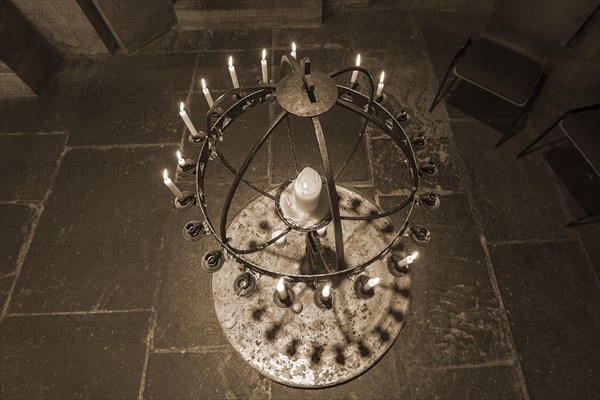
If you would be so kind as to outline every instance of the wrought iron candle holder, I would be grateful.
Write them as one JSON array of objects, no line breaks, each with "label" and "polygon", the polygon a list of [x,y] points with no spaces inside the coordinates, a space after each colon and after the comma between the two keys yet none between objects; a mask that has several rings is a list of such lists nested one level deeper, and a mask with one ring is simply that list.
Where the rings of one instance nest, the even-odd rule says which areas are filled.
[{"label": "wrought iron candle holder", "polygon": [[[299,387],[324,387],[340,383],[358,376],[381,358],[397,337],[407,314],[410,298],[410,266],[406,258],[404,241],[410,238],[420,246],[430,241],[431,233],[421,225],[410,226],[409,220],[415,206],[434,211],[439,205],[439,198],[434,194],[417,195],[421,176],[433,177],[438,172],[433,163],[419,167],[411,141],[398,120],[408,121],[408,113],[402,109],[397,115],[383,106],[391,99],[383,95],[375,99],[375,85],[372,75],[363,67],[351,66],[328,74],[314,69],[309,59],[284,55],[281,59],[281,80],[277,83],[270,82],[230,90],[216,100],[206,115],[206,131],[189,138],[189,143],[199,147],[199,155],[191,172],[188,160],[184,174],[195,173],[197,192],[193,199],[203,217],[203,222],[193,221],[185,225],[183,234],[187,240],[194,241],[206,234],[214,235],[220,246],[204,255],[199,262],[205,270],[212,273],[212,292],[216,313],[226,337],[243,358],[266,377],[287,385]],[[311,120],[318,146],[323,174],[321,196],[312,220],[298,220],[289,210],[289,198],[294,196],[292,188],[298,177],[290,176],[275,187],[263,189],[248,179],[246,173],[258,152],[274,134],[277,127],[286,121],[290,135],[289,118],[293,115]],[[361,193],[336,183],[362,141],[369,123],[392,140],[400,151],[398,155],[408,168],[407,195],[390,210],[385,211]],[[227,130],[241,115],[275,102],[283,109],[271,122],[236,170],[220,151],[219,142],[227,140]],[[346,110],[360,117],[362,121],[350,152],[340,167],[333,167],[320,117],[335,107]],[[208,211],[213,206],[205,194],[207,168],[220,160],[234,177],[221,208],[220,221],[212,221]],[[242,183],[258,193],[237,215],[229,218],[234,196]],[[334,79],[355,70],[361,75],[361,84],[339,85]],[[389,217],[401,213],[401,225],[395,229]],[[290,145],[297,176],[299,170],[294,145]],[[420,148],[425,146],[425,137],[412,138]]]}]

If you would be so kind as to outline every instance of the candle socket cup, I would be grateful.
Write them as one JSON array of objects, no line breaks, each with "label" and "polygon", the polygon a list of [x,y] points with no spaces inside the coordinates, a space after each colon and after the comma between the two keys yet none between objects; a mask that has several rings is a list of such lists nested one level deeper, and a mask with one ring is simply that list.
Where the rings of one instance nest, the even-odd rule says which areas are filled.
[{"label": "candle socket cup", "polygon": [[248,297],[252,295],[256,291],[257,285],[256,278],[251,274],[247,272],[241,274],[235,279],[234,284],[234,290],[236,294],[241,297]]},{"label": "candle socket cup", "polygon": [[224,109],[218,106],[216,108],[215,106],[211,113],[212,117],[217,118],[221,117],[224,113]]},{"label": "candle socket cup", "polygon": [[375,288],[370,288],[372,289],[366,290],[365,291],[364,286],[367,282],[367,281],[371,279],[369,276],[365,275],[360,275],[356,280],[354,286],[355,292],[358,298],[363,299],[369,299],[373,297],[375,293]]},{"label": "candle socket cup", "polygon": [[244,96],[244,93],[242,92],[236,92],[236,93],[232,95],[232,100],[237,101],[237,100],[241,100]]},{"label": "candle socket cup", "polygon": [[193,135],[191,132],[189,136],[188,137],[188,143],[193,146],[202,146],[207,136],[205,132],[200,131],[198,132],[202,134],[197,135]]},{"label": "candle socket cup", "polygon": [[295,294],[291,287],[285,282],[285,296],[284,300],[280,299],[279,293],[276,289],[273,294],[273,301],[277,307],[282,308],[287,308],[291,307],[294,303],[295,298]]},{"label": "candle socket cup", "polygon": [[322,287],[318,287],[315,291],[313,296],[314,304],[320,309],[325,311],[333,308],[336,299],[336,295],[334,291],[330,291],[330,295],[328,298],[324,298],[322,294]]},{"label": "candle socket cup", "polygon": [[192,242],[199,240],[202,238],[205,232],[202,222],[194,220],[189,222],[183,227],[182,234],[185,240]]},{"label": "candle socket cup", "polygon": [[420,134],[411,142],[413,149],[418,150],[420,150],[426,147],[427,142],[425,137],[424,136]]},{"label": "candle socket cup", "polygon": [[183,165],[182,165],[178,163],[176,170],[177,174],[181,176],[188,176],[192,174],[196,174],[196,164],[193,160],[189,159],[185,159],[184,161],[185,161]]},{"label": "candle socket cup", "polygon": [[411,119],[409,115],[408,112],[403,109],[397,114],[396,119],[399,122],[406,122]]},{"label": "candle socket cup", "polygon": [[191,192],[187,191],[182,191],[183,197],[181,200],[175,198],[174,203],[175,207],[179,210],[186,210],[192,207],[192,206],[196,204],[196,199],[195,197]]},{"label": "candle socket cup", "polygon": [[203,269],[209,273],[213,273],[218,271],[222,268],[224,261],[224,254],[219,250],[210,251],[205,253],[202,259],[202,263],[201,264]]},{"label": "candle socket cup", "polygon": [[262,79],[257,83],[260,85],[269,85],[274,84],[274,81],[273,80],[269,78],[268,82],[263,82]]},{"label": "candle socket cup", "polygon": [[387,100],[387,96],[384,92],[381,96],[375,98],[375,101],[382,104],[383,102],[384,104]]},{"label": "candle socket cup", "polygon": [[402,277],[410,272],[410,264],[403,266],[399,266],[399,261],[405,258],[396,254],[391,254],[387,262],[387,267],[388,271],[392,276],[397,277]]},{"label": "candle socket cup", "polygon": [[439,196],[433,193],[426,193],[420,196],[419,197],[419,205],[424,209],[429,211],[433,211],[437,210],[440,206],[441,201],[440,200]]},{"label": "candle socket cup", "polygon": [[429,161],[429,162],[421,167],[420,167],[419,171],[419,175],[423,177],[430,178],[436,177],[438,175],[438,171],[435,162],[431,161]]},{"label": "candle socket cup", "polygon": [[421,225],[413,225],[410,229],[410,236],[413,241],[418,244],[424,245],[430,242],[431,238],[431,234],[428,229]]}]

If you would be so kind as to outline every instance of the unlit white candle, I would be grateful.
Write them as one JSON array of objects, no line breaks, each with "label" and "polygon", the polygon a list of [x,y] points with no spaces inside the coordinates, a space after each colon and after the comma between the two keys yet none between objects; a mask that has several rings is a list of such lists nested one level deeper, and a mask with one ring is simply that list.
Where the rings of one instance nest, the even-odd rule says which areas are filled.
[{"label": "unlit white candle", "polygon": [[[353,85],[355,84],[358,76],[358,71],[356,70],[355,69],[352,73],[350,84]],[[358,54],[356,60],[356,66],[360,66],[361,59],[360,54]]]},{"label": "unlit white candle", "polygon": [[278,296],[280,301],[284,302],[287,298],[287,291],[284,283],[284,279],[280,278],[276,286],[277,294]]},{"label": "unlit white candle", "polygon": [[192,135],[193,136],[198,136],[198,133],[195,128],[189,117],[184,109],[184,104],[182,101],[180,104],[180,111],[179,113],[185,124]]},{"label": "unlit white candle", "polygon": [[206,83],[204,79],[201,79],[202,90],[205,97],[207,101],[209,108],[211,108],[213,106],[214,102],[211,95],[209,90],[206,85]]},{"label": "unlit white candle", "polygon": [[364,290],[367,291],[371,290],[374,287],[380,282],[380,278],[379,277],[375,277],[368,280],[364,285]]},{"label": "unlit white candle", "polygon": [[264,83],[268,83],[269,81],[268,74],[268,70],[266,58],[266,49],[263,49],[262,56],[261,64],[262,76],[262,82]]},{"label": "unlit white candle", "polygon": [[168,176],[168,173],[166,169],[165,169],[163,173],[163,179],[164,183],[170,190],[177,199],[177,200],[181,200],[184,197],[182,193],[172,181]]},{"label": "unlit white candle", "polygon": [[292,57],[296,58],[296,46],[295,42],[292,42],[292,49],[291,53],[290,53]]},{"label": "unlit white candle", "polygon": [[233,65],[233,60],[231,55],[229,58],[229,65],[228,67],[231,78],[233,85],[233,87],[237,89],[238,88],[240,87],[239,84],[236,73],[235,68]]},{"label": "unlit white candle", "polygon": [[327,232],[327,229],[328,228],[324,227],[317,230],[317,235],[320,237],[325,237]]},{"label": "unlit white candle", "polygon": [[384,76],[385,72],[383,70],[380,77],[380,79],[377,90],[376,95],[377,98],[381,97],[383,95],[384,83]]},{"label": "unlit white candle", "polygon": [[322,188],[322,181],[320,176],[314,169],[307,167],[301,171],[296,180],[294,188],[295,192],[295,202],[296,208],[305,213],[309,213],[313,211],[318,207],[320,199],[320,195]]},{"label": "unlit white candle", "polygon": [[[283,236],[277,240],[276,241],[275,243],[276,247],[283,247],[286,243],[286,238],[287,237]],[[273,239],[278,236],[283,232],[280,231],[274,231],[272,234],[272,239]]]},{"label": "unlit white candle", "polygon": [[397,265],[401,267],[409,265],[415,260],[418,255],[418,252],[415,252],[411,254],[398,261],[398,263]]}]

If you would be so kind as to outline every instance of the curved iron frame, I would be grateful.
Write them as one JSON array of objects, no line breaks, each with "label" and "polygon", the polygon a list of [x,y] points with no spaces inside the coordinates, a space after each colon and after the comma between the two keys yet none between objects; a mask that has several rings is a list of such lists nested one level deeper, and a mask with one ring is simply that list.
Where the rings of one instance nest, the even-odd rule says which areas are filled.
[{"label": "curved iron frame", "polygon": [[[259,193],[275,201],[275,196],[259,188],[243,177],[255,156],[280,123],[288,120],[289,112],[283,111],[273,120],[262,136],[255,144],[238,170],[234,168],[218,150],[216,140],[236,118],[256,106],[270,102],[276,99],[275,93],[277,86],[264,84],[256,87],[232,89],[219,97],[207,113],[208,140],[204,141],[198,158],[196,179],[198,204],[205,219],[206,225],[230,256],[254,272],[275,278],[283,277],[293,282],[305,282],[332,281],[342,279],[361,273],[372,263],[384,257],[399,237],[403,235],[407,228],[411,214],[418,200],[416,195],[419,185],[418,167],[413,148],[410,140],[399,123],[390,112],[374,100],[374,81],[372,76],[365,68],[353,66],[330,73],[332,78],[347,72],[357,70],[366,77],[370,85],[368,96],[348,87],[337,85],[338,95],[335,106],[342,107],[361,116],[364,120],[361,131],[347,158],[335,174],[329,161],[326,143],[318,116],[311,117],[315,130],[325,173],[325,182],[329,195],[331,218],[333,223],[336,248],[337,271],[324,274],[304,275],[279,273],[260,266],[241,256],[260,251],[273,244],[293,229],[289,227],[272,239],[249,249],[239,249],[233,246],[227,236],[227,219],[233,198],[241,181]],[[340,216],[338,198],[335,182],[352,158],[362,139],[369,121],[374,124],[393,140],[406,156],[411,174],[412,186],[410,195],[393,209],[379,213],[365,216]],[[407,215],[402,225],[393,238],[378,254],[358,265],[344,269],[344,250],[342,234],[342,220],[370,220],[387,217],[409,206]],[[204,194],[205,175],[211,153],[217,156],[235,177],[224,203],[218,233],[209,217]],[[284,55],[281,60],[282,77],[297,70],[300,66],[296,59]],[[236,102],[225,111],[221,109],[227,98],[236,97]],[[290,142],[291,150],[295,160],[294,142]],[[392,120],[391,127],[386,122]],[[349,97],[351,101],[344,99]]]}]

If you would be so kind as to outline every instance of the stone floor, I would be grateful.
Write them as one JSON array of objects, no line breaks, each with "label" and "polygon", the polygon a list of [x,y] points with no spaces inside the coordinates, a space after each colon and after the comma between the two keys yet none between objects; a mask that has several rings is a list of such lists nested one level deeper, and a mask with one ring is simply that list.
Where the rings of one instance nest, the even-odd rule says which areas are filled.
[{"label": "stone floor", "polygon": [[[372,9],[335,13],[320,27],[259,29],[247,31],[171,32],[136,54],[66,63],[40,100],[2,103],[0,143],[2,168],[0,194],[1,238],[0,300],[1,320],[0,397],[4,399],[59,398],[240,398],[505,399],[599,398],[599,265],[598,228],[564,229],[565,224],[583,213],[576,196],[558,178],[566,160],[585,171],[585,166],[565,148],[555,149],[554,165],[540,152],[518,161],[513,157],[553,117],[543,99],[522,133],[498,149],[492,147],[501,135],[492,127],[510,120],[509,113],[486,120],[485,109],[500,110],[486,95],[461,87],[432,113],[426,111],[450,57],[470,30],[477,30],[482,18],[453,19],[407,12],[388,1],[376,1]],[[172,198],[160,179],[163,167],[174,173],[176,149],[193,158],[197,149],[187,145],[185,128],[177,113],[179,101],[185,101],[197,127],[203,127],[207,107],[197,82],[204,77],[215,96],[230,86],[225,61],[233,53],[242,84],[258,82],[260,49],[268,48],[273,74],[278,72],[278,61],[293,39],[299,44],[299,55],[309,55],[316,68],[329,71],[351,64],[359,51],[364,65],[375,74],[385,68],[389,101],[408,110],[412,118],[404,127],[410,135],[425,134],[429,139],[427,148],[417,154],[420,163],[434,160],[440,169],[437,178],[423,182],[423,191],[434,191],[442,197],[442,209],[432,213],[416,210],[411,222],[427,224],[434,237],[414,266],[411,311],[398,340],[378,364],[352,382],[322,390],[297,390],[268,381],[242,361],[223,337],[209,295],[210,276],[199,268],[199,256],[215,245],[209,238],[192,244],[181,239],[181,227],[200,212],[173,210]],[[371,130],[342,177],[345,184],[357,188],[389,210],[406,192],[406,171],[389,139]],[[277,111],[273,106],[243,118],[220,147],[236,167],[260,132]],[[287,177],[290,164],[286,146],[275,136],[248,172],[256,183],[267,188]],[[334,163],[340,163],[352,140],[351,119],[342,114],[329,117],[329,143]],[[220,165],[211,171],[209,199],[218,207],[232,178]],[[310,136],[298,141],[310,164],[316,148]],[[180,178],[178,186],[192,188],[192,181]],[[251,192],[241,192],[237,207]],[[298,121],[298,135],[307,133]]]}]

